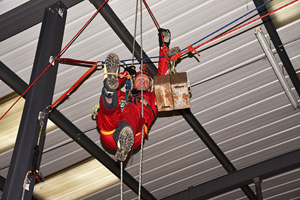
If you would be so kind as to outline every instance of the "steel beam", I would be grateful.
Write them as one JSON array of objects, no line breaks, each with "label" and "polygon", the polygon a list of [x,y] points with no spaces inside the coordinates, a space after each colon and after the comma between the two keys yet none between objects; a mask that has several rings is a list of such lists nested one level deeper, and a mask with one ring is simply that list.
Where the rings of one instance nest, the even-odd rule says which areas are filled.
[{"label": "steel beam", "polygon": [[4,189],[4,187],[6,179],[4,177],[0,176],[0,190],[3,191]]},{"label": "steel beam", "polygon": [[175,200],[188,199],[195,200],[206,199],[211,198],[224,193],[228,192],[237,188],[241,185],[249,184],[253,183],[253,179],[257,177],[261,179],[265,179],[296,168],[300,167],[300,149],[277,157],[262,162],[237,171],[231,174],[226,175],[221,177],[188,189],[167,197],[162,200]]},{"label": "steel beam", "polygon": [[[113,11],[107,3],[99,12],[122,41],[129,50],[131,53],[133,49],[133,43],[134,39],[133,37],[118,17]],[[157,69],[151,60],[147,60],[143,61],[148,65],[148,72],[152,77],[156,75],[157,73]],[[134,54],[135,58],[139,59],[142,58],[141,53],[141,48],[137,41],[135,41],[135,48]],[[106,1],[104,0],[90,0],[90,1],[95,7],[97,9]],[[143,54],[143,58],[149,58],[149,56],[143,51],[142,56]]]},{"label": "steel beam", "polygon": [[[236,168],[234,166],[223,152],[210,136],[208,133],[196,118],[191,112],[189,109],[185,109],[187,110],[182,110],[180,111],[182,115],[184,118],[193,129],[197,135],[198,135],[208,148],[222,165],[224,168],[229,174],[235,172]],[[255,194],[248,185],[242,185],[240,186],[242,190],[245,193],[249,199],[256,199],[256,195]]]},{"label": "steel beam", "polygon": [[261,183],[261,179],[258,177],[256,177],[252,180],[254,180],[256,191],[257,196],[257,200],[263,200],[262,190]]},{"label": "steel beam", "polygon": [[[45,131],[47,123],[47,115],[45,118],[44,126],[40,127],[40,123],[38,119],[39,113],[45,109],[52,101],[57,72],[58,62],[56,62],[53,67],[48,69],[46,73],[38,80],[38,84],[34,84],[28,92],[25,104],[14,149],[4,189],[2,199],[21,199],[24,193],[24,199],[31,199],[34,185],[37,177],[31,173],[39,169],[41,154],[43,148],[45,136]],[[31,75],[30,83],[34,82],[49,64],[49,58],[54,55],[57,55],[60,51],[62,43],[66,17],[66,7],[60,2],[58,2],[45,9],[45,11],[35,59]],[[27,180],[31,180],[25,193],[23,188],[24,180]]]},{"label": "steel beam", "polygon": [[[213,140],[195,117],[190,110],[181,110],[181,113],[185,119],[197,134],[208,147],[220,162],[228,173],[236,171],[235,167],[233,165],[217,145]],[[131,52],[133,48],[132,44],[133,38],[122,22],[120,20],[109,6],[107,3],[100,11],[100,13],[107,22],[124,43]],[[256,199],[256,196],[249,186],[242,186],[241,188],[248,197],[250,199]],[[148,68],[152,73],[151,75],[153,76],[157,74],[157,69],[150,59],[148,60]],[[104,3],[104,0],[89,0],[97,9]],[[140,57],[140,47],[138,46],[139,50],[136,52],[135,57]],[[146,53],[143,55],[147,57]],[[135,44],[137,45],[137,41]],[[137,47],[134,48],[137,49]]]},{"label": "steel beam", "polygon": [[[42,22],[43,17],[44,13],[44,9],[57,2],[59,1],[57,0],[31,0],[5,13],[0,16],[0,42],[6,39],[27,29],[41,22]],[[62,1],[67,8],[69,8],[84,0],[62,0]]]},{"label": "steel beam", "polygon": [[[293,84],[299,96],[300,96],[300,81],[291,62],[287,53],[282,43],[278,33],[270,17],[271,16],[267,16],[262,19],[265,27],[276,50]],[[268,13],[268,11],[265,6],[262,6],[258,11],[260,15],[261,16],[262,16]],[[257,8],[263,4],[264,4],[263,0],[253,0],[254,3]]]},{"label": "steel beam", "polygon": [[[109,157],[106,153],[91,140],[80,130],[71,122],[63,115],[57,110],[54,110],[52,114],[50,115],[49,119],[52,121],[61,129],[83,148],[91,154],[95,158],[111,171],[115,175],[120,178],[120,166],[116,164],[114,160]],[[21,94],[28,88],[28,84],[25,82],[18,76],[13,72],[4,64],[0,60],[0,79],[4,82],[19,94]],[[139,183],[124,169],[123,175],[124,179],[124,183],[130,188],[138,195],[138,189]],[[141,194],[142,199],[156,199],[152,194],[143,187],[142,186]]]}]

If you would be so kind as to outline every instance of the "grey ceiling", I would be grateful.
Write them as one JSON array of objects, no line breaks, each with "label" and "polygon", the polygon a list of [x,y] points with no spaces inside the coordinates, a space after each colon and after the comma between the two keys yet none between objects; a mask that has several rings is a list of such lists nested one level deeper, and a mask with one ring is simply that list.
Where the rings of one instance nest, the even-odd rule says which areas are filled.
[{"label": "grey ceiling", "polygon": [[[254,34],[254,27],[262,23],[259,21],[198,49],[201,55],[183,58],[177,66],[177,71],[186,71],[192,86],[191,111],[208,133],[238,170],[246,168],[267,160],[299,149],[300,135],[300,114],[299,109],[294,110],[276,77]],[[228,174],[181,115],[170,112],[167,116],[161,114],[157,119],[144,146],[143,175],[143,186],[159,200],[176,193]],[[185,1],[153,0],[148,3],[161,27],[170,29],[172,34],[171,46],[177,46],[184,48],[255,8],[254,3],[249,0],[240,1],[230,0],[203,0]],[[109,51],[117,53],[122,60],[131,59],[131,54],[100,14],[95,19],[65,54],[64,57],[95,61],[104,60]],[[95,130],[96,124],[91,118],[90,110],[98,101],[102,85],[103,71],[97,71],[72,95],[70,99],[59,106],[58,110],[83,132],[102,148],[99,139],[99,133]],[[0,42],[0,60],[27,83],[29,82],[41,25],[40,23]],[[47,134],[41,169],[42,173],[47,176],[87,158],[91,155],[74,142],[59,128]],[[263,180],[262,189],[264,199],[300,199],[300,168]],[[63,46],[67,44],[87,20],[95,11],[95,7],[88,1],[83,1],[68,9]],[[278,33],[295,69],[300,68],[300,19],[278,29]],[[85,72],[87,68],[59,64],[54,101],[65,91]],[[158,44],[157,31],[146,10],[143,11],[143,47],[148,56],[158,56]],[[134,27],[135,1],[110,0],[109,5],[132,34]],[[117,184],[83,199],[120,199],[120,185]],[[0,175],[6,178],[12,150],[0,154]],[[132,155],[126,167],[127,172],[137,179],[138,171],[139,153]],[[246,195],[238,188],[211,199],[247,199]],[[1,81],[0,90],[0,98],[14,91]],[[124,199],[136,199],[137,195],[125,186]],[[276,53],[277,61],[282,64]],[[263,25],[262,30],[267,33]],[[251,188],[256,191],[252,183]],[[158,60],[152,59],[155,64]]]}]

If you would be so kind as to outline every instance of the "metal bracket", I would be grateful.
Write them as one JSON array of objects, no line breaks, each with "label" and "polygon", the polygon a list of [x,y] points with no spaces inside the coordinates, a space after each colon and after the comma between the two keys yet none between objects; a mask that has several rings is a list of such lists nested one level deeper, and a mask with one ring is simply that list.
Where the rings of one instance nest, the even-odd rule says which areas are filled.
[{"label": "metal bracket", "polygon": [[58,8],[58,13],[63,19],[63,16],[65,9],[61,8]]},{"label": "metal bracket", "polygon": [[40,111],[38,117],[39,122],[41,127],[43,127],[45,119],[46,114],[45,113],[44,111]]},{"label": "metal bracket", "polygon": [[31,180],[27,175],[26,179],[26,183],[24,188],[25,190],[29,191],[31,182]]},{"label": "metal bracket", "polygon": [[39,112],[38,118],[41,128],[44,124],[46,115],[50,113],[48,112],[51,112],[51,106],[47,106],[44,110]]},{"label": "metal bracket", "polygon": [[53,67],[55,62],[53,62],[54,58],[54,56],[50,56],[49,61],[49,63],[52,63]]}]

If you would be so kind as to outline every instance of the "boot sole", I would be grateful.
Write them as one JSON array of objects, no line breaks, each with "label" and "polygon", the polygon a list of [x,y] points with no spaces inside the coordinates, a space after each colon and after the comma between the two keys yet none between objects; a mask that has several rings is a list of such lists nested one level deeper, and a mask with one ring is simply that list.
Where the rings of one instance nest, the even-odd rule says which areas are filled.
[{"label": "boot sole", "polygon": [[121,161],[125,161],[127,157],[128,154],[133,146],[134,142],[134,134],[131,128],[127,126],[128,127],[125,127],[121,130],[118,142],[118,146],[115,157],[116,159],[117,160]]},{"label": "boot sole", "polygon": [[118,74],[117,74],[119,70],[119,64],[120,62],[117,54],[113,53],[109,53],[106,58],[105,61],[106,69],[106,73],[117,73],[115,74],[107,74],[107,77],[105,81],[106,81],[106,85],[109,87],[109,91],[115,90],[117,89],[119,85],[118,80]]}]

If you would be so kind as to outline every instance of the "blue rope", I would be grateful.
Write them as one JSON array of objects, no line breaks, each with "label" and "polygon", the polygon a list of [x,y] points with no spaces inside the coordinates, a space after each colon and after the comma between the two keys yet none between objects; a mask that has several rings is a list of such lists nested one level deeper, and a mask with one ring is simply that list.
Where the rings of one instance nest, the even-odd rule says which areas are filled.
[{"label": "blue rope", "polygon": [[165,57],[163,56],[155,56],[155,57],[141,58],[131,59],[123,60],[119,61],[123,63],[130,61],[135,61],[133,60],[139,61],[140,60],[144,60],[156,58]]}]

